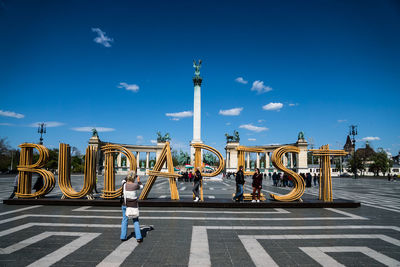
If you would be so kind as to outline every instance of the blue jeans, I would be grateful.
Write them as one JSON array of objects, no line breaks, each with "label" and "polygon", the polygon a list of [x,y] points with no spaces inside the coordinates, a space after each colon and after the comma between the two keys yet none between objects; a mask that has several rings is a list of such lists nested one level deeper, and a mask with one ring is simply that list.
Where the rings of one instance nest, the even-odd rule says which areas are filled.
[{"label": "blue jeans", "polygon": [[[129,219],[126,215],[125,217],[126,206],[122,206],[122,212],[123,216],[121,226],[121,234],[120,239],[122,240],[126,240],[127,238],[128,220]],[[137,217],[135,218],[133,218],[133,220],[135,232],[136,239],[142,239],[142,237],[140,229],[139,218]]]},{"label": "blue jeans", "polygon": [[243,197],[244,199],[243,195],[244,191],[243,190],[243,184],[237,184],[237,190],[236,195],[232,198],[235,200],[243,201]]}]

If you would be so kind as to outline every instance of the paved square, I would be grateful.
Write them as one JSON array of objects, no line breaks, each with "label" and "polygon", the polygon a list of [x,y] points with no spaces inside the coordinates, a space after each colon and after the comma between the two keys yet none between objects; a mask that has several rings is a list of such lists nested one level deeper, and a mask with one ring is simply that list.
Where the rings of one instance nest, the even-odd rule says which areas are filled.
[{"label": "paved square", "polygon": [[[0,211],[0,266],[189,266],[372,266],[400,266],[400,210],[399,183],[375,179],[343,179],[335,178],[333,188],[334,198],[342,198],[362,201],[361,209],[231,209],[227,210],[215,209],[207,209],[141,208],[140,222],[145,241],[139,245],[133,236],[126,243],[119,240],[121,217],[120,209],[111,207],[31,206],[10,206],[2,204]],[[226,197],[230,198],[235,186],[233,180],[210,179],[204,183],[204,194],[206,198]],[[159,177],[149,197],[169,198],[169,191],[167,180]],[[7,198],[11,192],[13,177],[0,177],[0,198]],[[178,187],[181,198],[191,198],[191,183],[180,181]],[[264,192],[286,193],[290,189],[271,186],[272,182],[264,179]],[[82,183],[82,176],[73,176],[73,184],[78,190]],[[315,197],[318,192],[318,187],[306,188],[306,194]],[[62,197],[57,186],[51,194]],[[245,187],[246,192],[250,191],[250,180]],[[131,224],[129,232],[134,232]],[[100,181],[98,188],[103,188]]]}]

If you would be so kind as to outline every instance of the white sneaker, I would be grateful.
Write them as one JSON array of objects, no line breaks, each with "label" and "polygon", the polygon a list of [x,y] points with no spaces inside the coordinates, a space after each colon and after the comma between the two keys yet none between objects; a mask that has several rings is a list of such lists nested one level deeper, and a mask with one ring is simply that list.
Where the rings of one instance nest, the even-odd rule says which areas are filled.
[{"label": "white sneaker", "polygon": [[257,200],[257,203],[261,202],[259,201],[261,200]]},{"label": "white sneaker", "polygon": [[257,201],[255,200],[250,201],[254,203]]},{"label": "white sneaker", "polygon": [[194,201],[194,202],[198,202],[199,200],[199,198],[197,196]]}]

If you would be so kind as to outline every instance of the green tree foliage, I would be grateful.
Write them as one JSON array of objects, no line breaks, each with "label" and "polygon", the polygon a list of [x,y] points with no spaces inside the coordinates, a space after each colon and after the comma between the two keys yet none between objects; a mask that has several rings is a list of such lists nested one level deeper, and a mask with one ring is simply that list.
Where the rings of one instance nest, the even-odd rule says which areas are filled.
[{"label": "green tree foliage", "polygon": [[186,164],[189,164],[190,162],[190,158],[189,153],[185,152],[184,153],[181,149],[178,156],[178,163],[181,167],[182,166]]},{"label": "green tree foliage", "polygon": [[351,156],[348,161],[347,164],[347,171],[352,173],[355,174],[356,174],[357,171],[364,171],[365,167],[365,166],[361,158],[357,157]]},{"label": "green tree foliage", "polygon": [[[0,172],[1,172],[9,171],[12,165],[12,171],[16,171],[16,167],[18,163],[19,157],[19,151],[11,148],[8,143],[7,138],[0,138]],[[12,164],[11,163],[12,160]]]},{"label": "green tree foliage", "polygon": [[203,161],[204,163],[209,165],[214,167],[217,162],[217,158],[213,153],[209,152],[205,152],[204,154],[203,152]]},{"label": "green tree foliage", "polygon": [[173,164],[174,166],[178,166],[179,162],[178,161],[178,152],[176,150],[172,150],[171,152]]},{"label": "green tree foliage", "polygon": [[373,173],[377,176],[379,176],[379,172],[383,173],[384,176],[386,172],[388,172],[393,163],[392,162],[388,157],[386,152],[381,148],[379,148],[377,154],[376,152],[372,158],[373,163],[369,166],[370,171],[375,172]]},{"label": "green tree foliage", "polygon": [[71,171],[74,173],[84,173],[84,156],[80,156],[81,155],[77,156],[72,156],[71,159]]}]

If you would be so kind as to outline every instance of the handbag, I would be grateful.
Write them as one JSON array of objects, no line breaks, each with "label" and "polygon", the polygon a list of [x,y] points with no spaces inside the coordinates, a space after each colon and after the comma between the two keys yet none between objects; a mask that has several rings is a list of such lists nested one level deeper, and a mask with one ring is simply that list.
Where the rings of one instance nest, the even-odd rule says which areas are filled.
[{"label": "handbag", "polygon": [[[126,207],[125,216],[126,216],[130,219],[131,219],[139,217],[139,208],[131,207]],[[126,193],[125,195],[126,188],[126,184],[124,184],[124,201],[125,203],[124,202],[125,206],[127,202],[126,199]]]},{"label": "handbag", "polygon": [[131,219],[139,217],[139,209],[137,208],[131,207],[127,207],[126,210],[125,215],[130,219]]}]

